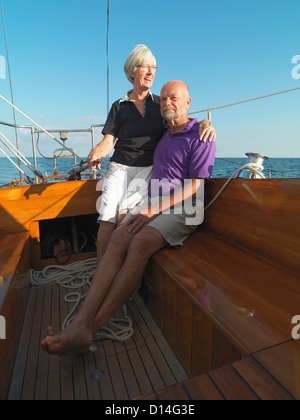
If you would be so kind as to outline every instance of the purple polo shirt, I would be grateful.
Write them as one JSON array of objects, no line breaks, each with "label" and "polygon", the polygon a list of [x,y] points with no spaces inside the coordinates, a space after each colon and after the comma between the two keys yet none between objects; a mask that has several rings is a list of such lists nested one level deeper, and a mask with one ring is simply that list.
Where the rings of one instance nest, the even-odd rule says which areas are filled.
[{"label": "purple polo shirt", "polygon": [[[159,142],[154,152],[153,171],[150,182],[149,191],[149,196],[168,195],[173,192],[177,185],[181,187],[185,180],[194,178],[203,179],[209,179],[212,174],[215,158],[216,150],[216,146],[214,142],[210,143],[204,143],[199,141],[199,128],[197,119],[191,119],[187,126],[180,132],[172,134],[167,125],[167,131]],[[158,183],[159,179],[159,193],[157,187]]]}]

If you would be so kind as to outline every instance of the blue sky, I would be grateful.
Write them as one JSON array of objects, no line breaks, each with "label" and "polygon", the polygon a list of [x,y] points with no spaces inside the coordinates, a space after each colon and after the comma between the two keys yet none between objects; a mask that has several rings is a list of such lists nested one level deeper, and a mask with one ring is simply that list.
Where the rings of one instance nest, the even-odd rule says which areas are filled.
[{"label": "blue sky", "polygon": [[[294,72],[299,78],[292,78],[292,72],[296,65],[292,63],[292,58],[300,54],[300,0],[184,0],[153,0],[149,2],[138,0],[110,0],[110,103],[121,97],[131,87],[123,72],[123,65],[131,50],[138,44],[143,43],[149,46],[156,57],[159,67],[152,91],[158,95],[163,84],[172,79],[181,79],[189,84],[192,101],[191,112],[223,105],[238,101],[300,86],[300,69]],[[106,0],[3,0],[15,105],[21,109],[45,128],[89,128],[91,124],[104,123],[106,115]],[[287,94],[219,111],[212,112],[212,120],[217,132],[218,157],[240,157],[249,151],[263,153],[270,157],[300,157],[300,120],[299,116],[300,90]],[[80,156],[86,156],[90,149],[89,138],[80,134],[72,136],[73,146]],[[20,130],[19,135],[22,152],[27,156],[31,154],[30,137]],[[12,122],[12,114],[8,106],[0,101],[1,120]],[[44,153],[51,155],[56,145],[42,137],[40,147]],[[9,80],[0,78],[0,93],[10,100]],[[0,55],[6,58],[2,25],[0,25]],[[17,115],[17,123],[27,124],[23,117]],[[14,138],[14,131],[8,131],[10,138]],[[97,132],[97,142],[103,137]],[[199,114],[197,118],[201,119],[207,115]]]}]

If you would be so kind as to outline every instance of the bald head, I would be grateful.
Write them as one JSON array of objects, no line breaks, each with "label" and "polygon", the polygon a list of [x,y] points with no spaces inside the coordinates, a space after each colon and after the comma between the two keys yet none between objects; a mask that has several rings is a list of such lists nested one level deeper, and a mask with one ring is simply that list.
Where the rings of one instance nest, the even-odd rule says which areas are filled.
[{"label": "bald head", "polygon": [[189,108],[191,101],[189,94],[189,89],[186,83],[176,80],[175,81],[171,81],[164,85],[161,91],[161,113],[164,119],[169,123],[178,125],[182,123],[182,121],[186,122],[188,119],[187,112]]},{"label": "bald head", "polygon": [[177,80],[173,80],[168,82],[163,86],[162,91],[165,89],[174,89],[182,91],[182,93],[188,97],[189,97],[189,88],[187,84],[185,82]]}]

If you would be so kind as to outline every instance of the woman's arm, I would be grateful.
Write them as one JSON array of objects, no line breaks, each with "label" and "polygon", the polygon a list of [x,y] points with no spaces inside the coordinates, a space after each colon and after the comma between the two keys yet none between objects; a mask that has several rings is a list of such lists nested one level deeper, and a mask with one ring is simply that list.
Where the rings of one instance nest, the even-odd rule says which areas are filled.
[{"label": "woman's arm", "polygon": [[205,119],[198,123],[199,125],[199,131],[200,141],[203,141],[205,144],[207,141],[211,142],[215,141],[216,137],[216,133],[214,128],[211,123],[208,119]]},{"label": "woman's arm", "polygon": [[93,170],[97,168],[100,169],[100,164],[95,164],[95,162],[99,159],[107,156],[112,151],[115,141],[115,137],[109,134],[106,134],[103,139],[96,147],[92,149],[88,157],[87,158],[87,162],[92,171]]}]

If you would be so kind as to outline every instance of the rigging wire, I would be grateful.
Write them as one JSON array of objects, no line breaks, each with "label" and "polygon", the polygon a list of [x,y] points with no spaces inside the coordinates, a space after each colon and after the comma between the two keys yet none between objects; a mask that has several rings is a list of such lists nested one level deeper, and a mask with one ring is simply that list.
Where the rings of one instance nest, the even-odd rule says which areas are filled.
[{"label": "rigging wire", "polygon": [[[13,105],[14,103],[14,98],[12,84],[12,80],[10,68],[10,63],[9,59],[8,48],[6,30],[4,14],[3,1],[1,0],[1,9],[2,15],[3,27],[5,43],[6,52],[7,64],[9,79],[10,87],[11,99]],[[13,110],[13,117],[15,129],[16,145],[18,152],[19,150],[19,143],[17,130],[16,123],[16,115],[14,107]],[[18,162],[20,170],[19,172],[20,176],[20,180],[22,180],[21,162],[18,158]]]},{"label": "rigging wire", "polygon": [[249,102],[259,100],[277,95],[278,95],[294,91],[299,90],[300,90],[300,87],[282,91],[258,97],[245,100],[237,102],[230,104],[225,105],[213,108],[209,108],[204,110],[197,111],[187,114],[189,115],[193,115],[198,113],[209,112],[209,113],[212,111],[221,109],[229,107],[238,105]]}]

